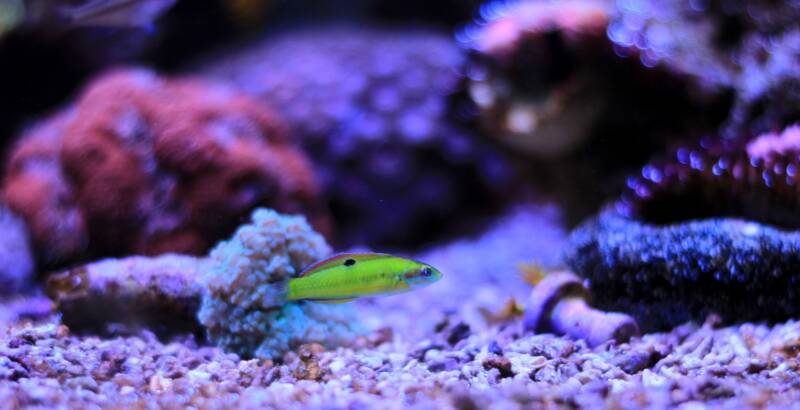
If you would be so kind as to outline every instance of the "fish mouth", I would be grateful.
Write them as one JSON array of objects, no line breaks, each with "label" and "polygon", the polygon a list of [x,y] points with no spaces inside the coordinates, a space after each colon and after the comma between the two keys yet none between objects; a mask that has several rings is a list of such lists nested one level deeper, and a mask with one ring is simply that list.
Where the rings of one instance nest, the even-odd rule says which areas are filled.
[{"label": "fish mouth", "polygon": [[443,275],[438,269],[432,268],[433,272],[433,274],[426,280],[425,285],[429,285],[439,281],[443,278]]},{"label": "fish mouth", "polygon": [[431,274],[427,276],[423,276],[417,275],[412,279],[407,282],[411,289],[420,289],[428,286],[440,280],[443,276],[440,271],[430,266]]}]

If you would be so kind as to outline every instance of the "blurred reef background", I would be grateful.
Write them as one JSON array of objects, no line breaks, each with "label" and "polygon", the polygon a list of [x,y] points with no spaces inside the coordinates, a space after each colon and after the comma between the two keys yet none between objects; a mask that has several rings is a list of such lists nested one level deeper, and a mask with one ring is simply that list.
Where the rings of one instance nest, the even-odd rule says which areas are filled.
[{"label": "blurred reef background", "polygon": [[[548,408],[786,408],[800,403],[800,95],[800,2],[788,0],[353,0],[0,0],[0,403],[11,408]],[[402,295],[367,297],[341,304],[286,300],[291,283],[314,262],[343,251],[391,253],[425,262],[442,272],[442,281]]]}]

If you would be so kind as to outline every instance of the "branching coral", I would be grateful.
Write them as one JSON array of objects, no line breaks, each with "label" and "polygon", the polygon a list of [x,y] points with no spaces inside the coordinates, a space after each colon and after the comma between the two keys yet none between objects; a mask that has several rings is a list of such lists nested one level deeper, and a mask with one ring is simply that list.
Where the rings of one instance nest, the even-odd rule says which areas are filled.
[{"label": "branching coral", "polygon": [[289,144],[282,121],[260,103],[226,88],[184,79],[166,79],[144,70],[125,70],[110,73],[92,82],[74,105],[34,129],[22,138],[12,152],[6,168],[3,193],[11,208],[23,216],[30,225],[39,260],[46,264],[55,265],[86,257],[173,252],[200,254],[232,231],[240,219],[258,205],[268,205],[286,212],[305,212],[324,229],[327,222],[317,199],[318,188],[309,164],[301,152]]},{"label": "branching coral", "polygon": [[323,237],[312,230],[303,217],[282,215],[272,210],[258,209],[252,214],[252,223],[239,228],[231,239],[221,243],[211,251],[213,267],[204,274],[202,279],[207,289],[199,313],[199,320],[207,328],[210,339],[221,346],[245,356],[275,357],[302,343],[317,342],[332,347],[350,342],[361,332],[352,305],[329,305],[301,302],[286,302],[286,283],[304,267],[328,255],[330,250]]}]

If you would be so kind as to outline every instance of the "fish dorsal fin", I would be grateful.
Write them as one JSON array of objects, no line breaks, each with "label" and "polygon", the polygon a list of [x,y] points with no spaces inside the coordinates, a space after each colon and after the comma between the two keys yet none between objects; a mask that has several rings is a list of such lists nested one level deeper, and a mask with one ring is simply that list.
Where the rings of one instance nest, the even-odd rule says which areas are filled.
[{"label": "fish dorsal fin", "polygon": [[340,253],[315,262],[303,269],[297,276],[300,277],[310,276],[316,273],[331,267],[343,265],[344,266],[354,266],[363,261],[385,258],[391,256],[391,255],[380,253]]}]

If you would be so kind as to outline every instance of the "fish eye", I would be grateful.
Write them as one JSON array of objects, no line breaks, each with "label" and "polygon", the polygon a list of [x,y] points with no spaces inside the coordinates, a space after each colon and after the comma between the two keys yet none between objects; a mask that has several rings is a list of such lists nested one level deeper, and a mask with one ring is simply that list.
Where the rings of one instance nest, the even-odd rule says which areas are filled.
[{"label": "fish eye", "polygon": [[433,273],[431,268],[429,267],[423,267],[420,271],[420,275],[424,277],[428,277],[432,275]]}]

